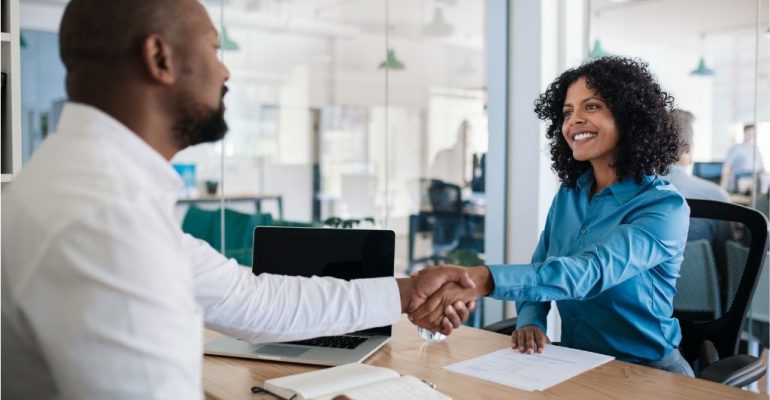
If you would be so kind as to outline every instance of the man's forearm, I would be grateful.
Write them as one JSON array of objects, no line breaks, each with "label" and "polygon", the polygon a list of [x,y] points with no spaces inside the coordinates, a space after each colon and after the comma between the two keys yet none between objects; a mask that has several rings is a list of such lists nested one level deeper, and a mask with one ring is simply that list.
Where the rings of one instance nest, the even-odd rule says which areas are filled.
[{"label": "man's forearm", "polygon": [[405,313],[409,311],[410,303],[413,295],[414,289],[414,280],[411,278],[398,278],[396,280],[398,287],[400,295],[401,303],[401,312]]}]

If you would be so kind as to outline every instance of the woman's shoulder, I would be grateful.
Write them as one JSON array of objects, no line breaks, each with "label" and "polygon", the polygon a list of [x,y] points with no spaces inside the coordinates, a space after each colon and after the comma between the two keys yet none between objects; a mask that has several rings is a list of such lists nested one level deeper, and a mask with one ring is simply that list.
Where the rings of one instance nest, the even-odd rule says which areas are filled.
[{"label": "woman's shoulder", "polygon": [[635,198],[637,205],[644,208],[653,208],[664,209],[672,213],[680,212],[685,215],[689,216],[689,209],[686,200],[673,184],[668,181],[658,176],[648,176],[646,180],[648,183],[639,192]]}]

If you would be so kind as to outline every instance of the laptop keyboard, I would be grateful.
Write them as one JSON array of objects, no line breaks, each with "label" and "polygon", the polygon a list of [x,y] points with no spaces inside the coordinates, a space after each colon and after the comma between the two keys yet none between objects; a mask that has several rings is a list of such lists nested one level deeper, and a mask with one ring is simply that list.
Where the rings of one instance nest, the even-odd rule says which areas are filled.
[{"label": "laptop keyboard", "polygon": [[321,337],[305,340],[290,342],[288,343],[294,344],[318,347],[350,349],[354,349],[368,339],[364,337],[346,336],[330,336],[326,337]]}]

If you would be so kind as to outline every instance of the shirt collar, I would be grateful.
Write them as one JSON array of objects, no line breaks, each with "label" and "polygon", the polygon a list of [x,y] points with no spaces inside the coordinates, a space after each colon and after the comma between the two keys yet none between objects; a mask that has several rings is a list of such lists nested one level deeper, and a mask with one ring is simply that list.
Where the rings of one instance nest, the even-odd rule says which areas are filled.
[{"label": "shirt collar", "polygon": [[[617,181],[609,186],[609,187],[604,190],[609,190],[619,203],[624,204],[639,193],[642,190],[657,178],[655,175],[649,175],[643,177],[642,181],[638,183],[632,177],[621,181]],[[592,168],[590,168],[580,175],[576,181],[576,185],[580,191],[590,191],[595,181],[595,179]]]},{"label": "shirt collar", "polygon": [[79,136],[116,149],[131,158],[133,166],[138,170],[148,175],[148,182],[156,184],[160,189],[178,191],[182,186],[182,181],[180,177],[165,158],[126,126],[108,114],[95,107],[81,103],[67,102],[63,109],[57,129],[57,133]]}]

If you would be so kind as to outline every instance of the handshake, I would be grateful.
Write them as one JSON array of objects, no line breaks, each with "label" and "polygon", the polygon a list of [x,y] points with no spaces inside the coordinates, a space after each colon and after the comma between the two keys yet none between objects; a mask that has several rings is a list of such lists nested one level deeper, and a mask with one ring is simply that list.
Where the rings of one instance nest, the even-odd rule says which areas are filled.
[{"label": "handshake", "polygon": [[468,319],[470,313],[475,307],[476,298],[488,295],[493,290],[493,283],[488,269],[484,266],[470,268],[447,265],[426,269],[414,274],[409,278],[397,280],[401,296],[402,312],[407,313],[410,321],[416,325],[426,329],[448,335],[464,321]]}]

